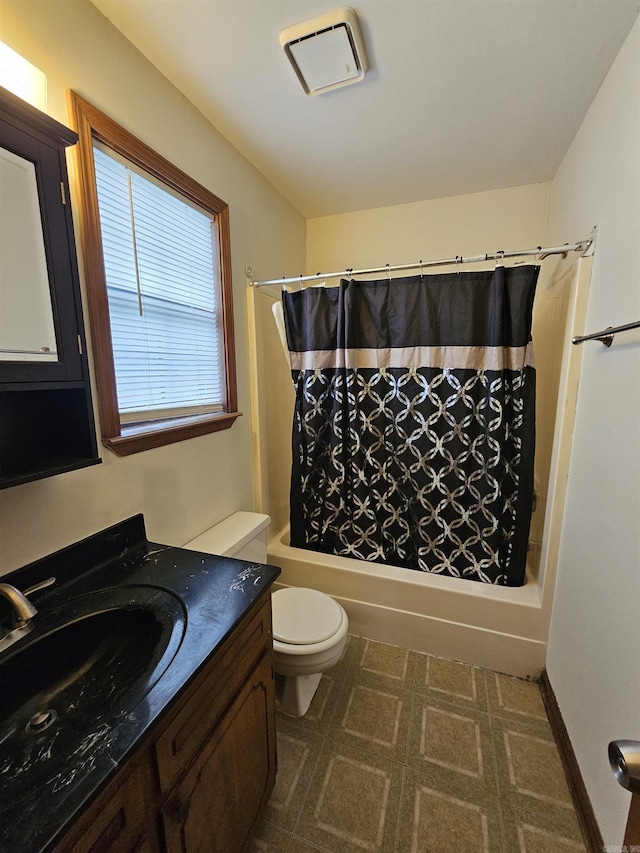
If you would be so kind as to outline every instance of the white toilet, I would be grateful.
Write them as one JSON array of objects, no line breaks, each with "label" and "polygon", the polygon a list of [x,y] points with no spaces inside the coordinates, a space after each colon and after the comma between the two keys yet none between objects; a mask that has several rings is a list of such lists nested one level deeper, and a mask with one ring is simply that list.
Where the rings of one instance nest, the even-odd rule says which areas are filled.
[{"label": "white toilet", "polygon": [[[347,640],[348,618],[342,606],[326,594],[308,588],[288,587],[277,590],[272,597],[274,668],[276,675],[276,699],[279,707],[287,713],[300,717],[306,713],[321,679],[322,673],[335,665],[339,661]],[[267,529],[270,519],[267,515],[249,512],[237,512],[182,546],[187,549],[256,562],[267,562]]]},{"label": "white toilet", "polygon": [[340,604],[324,593],[308,588],[289,587],[277,590],[272,596],[273,624],[274,668],[276,675],[276,698],[282,710],[298,717],[303,716],[308,709],[321,679],[322,673],[334,666],[340,659],[347,640],[348,620],[347,614]]}]

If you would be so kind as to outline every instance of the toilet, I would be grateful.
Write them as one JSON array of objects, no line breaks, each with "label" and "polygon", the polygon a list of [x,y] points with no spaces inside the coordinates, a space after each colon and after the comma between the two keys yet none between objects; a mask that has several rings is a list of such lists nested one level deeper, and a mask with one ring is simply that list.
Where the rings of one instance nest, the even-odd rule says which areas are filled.
[{"label": "toilet", "polygon": [[324,672],[332,668],[340,659],[347,640],[348,618],[342,606],[328,595],[313,589],[292,587],[278,589],[272,596],[273,626],[274,668],[276,675],[276,698],[282,711],[301,718],[307,712]]},{"label": "toilet", "polygon": [[[324,672],[333,667],[340,659],[347,640],[348,617],[341,605],[329,596],[317,590],[295,587],[277,589],[272,596],[272,618],[274,657],[274,669],[276,676],[276,703],[281,710],[296,717],[306,714]],[[267,528],[270,522],[270,516],[251,512],[237,512],[182,546],[187,549],[256,562],[267,562]]]}]

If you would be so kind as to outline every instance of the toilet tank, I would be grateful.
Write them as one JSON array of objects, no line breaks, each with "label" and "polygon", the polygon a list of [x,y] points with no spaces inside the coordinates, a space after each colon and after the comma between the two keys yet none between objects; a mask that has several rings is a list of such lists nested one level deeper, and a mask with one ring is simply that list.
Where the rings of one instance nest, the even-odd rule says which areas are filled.
[{"label": "toilet tank", "polygon": [[232,557],[253,562],[266,562],[267,556],[267,528],[270,522],[270,517],[264,514],[242,511],[238,511],[204,532],[184,545],[185,549],[198,551],[216,555]]}]

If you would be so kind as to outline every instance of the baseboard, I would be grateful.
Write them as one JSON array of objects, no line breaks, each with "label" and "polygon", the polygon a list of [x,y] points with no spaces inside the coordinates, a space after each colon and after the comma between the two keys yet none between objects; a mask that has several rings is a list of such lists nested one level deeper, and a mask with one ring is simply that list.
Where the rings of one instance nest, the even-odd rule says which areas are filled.
[{"label": "baseboard", "polygon": [[576,814],[588,853],[602,853],[604,846],[603,840],[564,722],[553,690],[546,669],[542,669],[540,680],[540,687],[547,714],[564,769]]}]

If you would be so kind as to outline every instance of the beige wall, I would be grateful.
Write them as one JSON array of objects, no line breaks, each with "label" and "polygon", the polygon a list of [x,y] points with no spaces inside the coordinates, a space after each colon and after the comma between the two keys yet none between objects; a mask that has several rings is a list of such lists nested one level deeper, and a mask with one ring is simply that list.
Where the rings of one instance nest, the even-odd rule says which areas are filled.
[{"label": "beige wall", "polygon": [[[547,667],[606,845],[622,845],[630,795],[617,785],[607,763],[607,742],[619,738],[640,738],[640,330],[618,336],[609,351],[596,341],[583,344],[581,374],[547,661]],[[550,227],[551,239],[599,226],[586,325],[588,332],[640,320],[640,21],[636,24],[607,76],[553,182]]]},{"label": "beige wall", "polygon": [[[465,255],[474,255],[502,250],[531,248],[545,243],[547,232],[550,183],[533,184],[312,219],[307,221],[307,272],[374,266]],[[560,263],[551,258],[543,267],[538,290],[546,290],[560,268]],[[450,272],[453,266],[429,269],[431,273]],[[465,269],[492,268],[493,263],[471,265]]]},{"label": "beige wall", "polygon": [[473,255],[504,249],[528,248],[543,243],[546,236],[549,185],[543,183],[445,198],[312,219],[307,222],[307,272],[360,268],[463,255]]},{"label": "beige wall", "polygon": [[83,0],[49,2],[0,0],[0,38],[48,75],[49,114],[67,124],[65,89],[74,89],[230,204],[239,405],[244,416],[229,430],[119,459],[103,448],[103,463],[99,466],[0,491],[0,575],[133,514],[144,512],[150,539],[180,545],[235,510],[253,508],[248,352],[244,267],[249,264],[264,275],[279,275],[283,269],[303,269],[305,252],[305,221],[280,195],[204,118],[201,114],[114,29],[93,5]]}]

